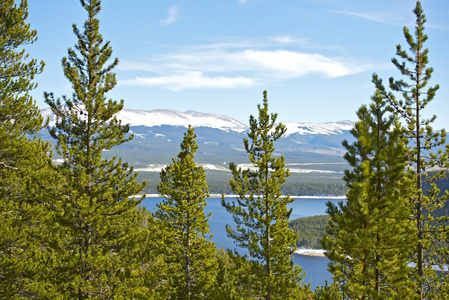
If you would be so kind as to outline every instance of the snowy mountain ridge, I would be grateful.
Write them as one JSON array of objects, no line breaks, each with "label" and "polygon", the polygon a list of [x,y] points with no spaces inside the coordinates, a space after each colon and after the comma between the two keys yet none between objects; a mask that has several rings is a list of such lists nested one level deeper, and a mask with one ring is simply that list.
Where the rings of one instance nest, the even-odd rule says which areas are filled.
[{"label": "snowy mountain ridge", "polygon": [[293,134],[306,135],[326,135],[341,134],[345,131],[351,130],[354,126],[354,122],[350,121],[337,121],[339,122],[312,123],[287,122],[283,123],[287,129],[285,136],[288,136]]},{"label": "snowy mountain ridge", "polygon": [[[167,126],[188,127],[188,125],[195,127],[205,127],[217,129],[227,132],[231,131],[241,133],[249,129],[249,127],[241,122],[228,116],[209,113],[205,113],[193,111],[180,112],[173,110],[166,109],[144,110],[124,109],[117,114],[118,119],[122,121],[122,124],[128,124],[131,126],[140,126],[151,127],[167,125]],[[342,134],[343,131],[348,131],[354,127],[354,122],[350,121],[338,121],[340,122],[312,123],[288,122],[283,123],[287,129],[285,136],[289,136],[294,134],[303,135],[331,135]],[[40,110],[44,118],[50,117],[50,126],[54,126],[56,119],[49,108]]]},{"label": "snowy mountain ridge", "polygon": [[[122,121],[122,124],[128,124],[131,126],[143,126],[150,127],[166,125],[171,126],[177,126],[188,127],[189,124],[193,127],[208,127],[218,129],[225,131],[232,131],[240,133],[248,129],[248,126],[230,117],[222,115],[208,113],[204,113],[192,111],[180,112],[173,110],[164,109],[146,110],[123,109],[117,114],[117,118]],[[50,126],[54,126],[56,119],[49,108],[41,110],[43,118],[50,117]]]}]

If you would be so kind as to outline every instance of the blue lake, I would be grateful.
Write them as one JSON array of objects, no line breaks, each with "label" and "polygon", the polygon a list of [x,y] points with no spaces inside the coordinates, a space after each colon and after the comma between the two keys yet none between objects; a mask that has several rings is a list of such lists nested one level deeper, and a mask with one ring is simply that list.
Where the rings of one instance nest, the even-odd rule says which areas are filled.
[{"label": "blue lake", "polygon": [[[212,239],[218,247],[234,249],[236,247],[233,240],[227,237],[225,226],[227,224],[234,226],[234,222],[231,215],[221,206],[221,198],[207,198],[208,203],[205,209],[206,214],[212,212],[209,222],[210,232],[214,235]],[[331,275],[327,270],[327,265],[329,261],[326,257],[313,257],[294,254],[294,263],[302,267],[303,271],[306,273],[305,282],[310,282],[313,290],[318,285],[324,285],[325,281],[331,282]],[[310,216],[325,214],[326,208],[326,202],[330,201],[336,204],[341,200],[322,198],[317,199],[311,198],[299,198],[289,205],[292,210],[291,219]],[[146,198],[141,204],[151,212],[156,208],[156,204],[163,199],[158,197],[156,198]]]}]

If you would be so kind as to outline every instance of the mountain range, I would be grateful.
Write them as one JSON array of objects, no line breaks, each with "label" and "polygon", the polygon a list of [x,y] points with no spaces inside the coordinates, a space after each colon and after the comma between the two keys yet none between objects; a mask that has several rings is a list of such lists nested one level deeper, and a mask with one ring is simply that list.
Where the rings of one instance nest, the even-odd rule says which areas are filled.
[{"label": "mountain range", "polygon": [[[197,163],[201,164],[210,172],[228,172],[228,163],[232,162],[243,165],[249,163],[248,156],[244,149],[243,139],[247,137],[249,126],[228,116],[191,111],[181,112],[166,109],[146,110],[138,110],[124,109],[116,115],[125,124],[130,124],[130,133],[135,136],[131,141],[105,152],[106,157],[117,155],[134,166],[136,171],[147,173],[158,173],[162,167],[169,163],[180,152],[180,144],[189,124],[195,128],[196,138],[199,148],[195,158]],[[280,140],[275,143],[276,155],[282,154],[285,158],[287,166],[292,173],[305,174],[316,174],[316,176],[334,176],[341,180],[342,174],[347,165],[343,159],[345,151],[341,144],[343,140],[353,140],[350,130],[354,127],[354,122],[348,121],[338,121],[340,122],[314,123],[286,122],[287,132]],[[45,109],[40,112],[50,120],[49,126],[54,126],[56,120],[50,109]],[[45,140],[53,141],[47,130],[43,130],[40,135]]]},{"label": "mountain range", "polygon": [[[164,126],[186,127],[190,125],[193,127],[205,127],[217,129],[227,132],[232,131],[237,133],[241,133],[246,131],[250,128],[241,122],[228,116],[215,114],[192,111],[180,112],[173,110],[164,109],[146,110],[123,109],[117,114],[117,118],[124,124],[128,124],[132,127],[139,126],[151,127]],[[286,136],[295,134],[304,135],[331,135],[340,134],[353,128],[355,122],[347,121],[338,121],[340,122],[317,123],[284,122],[287,128]],[[56,119],[50,109],[43,109],[41,112],[44,118],[50,117],[50,126],[54,126]]]}]

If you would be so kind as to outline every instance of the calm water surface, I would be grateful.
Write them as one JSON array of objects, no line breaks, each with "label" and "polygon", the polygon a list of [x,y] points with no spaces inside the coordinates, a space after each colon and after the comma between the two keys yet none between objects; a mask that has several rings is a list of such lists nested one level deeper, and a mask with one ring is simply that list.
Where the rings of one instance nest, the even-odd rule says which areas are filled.
[{"label": "calm water surface", "polygon": [[[213,240],[218,247],[234,249],[236,247],[232,239],[227,237],[225,227],[226,223],[234,227],[234,222],[231,215],[221,205],[221,198],[209,198],[205,210],[206,214],[212,212],[209,222],[210,231],[213,235]],[[315,257],[298,255],[294,254],[294,263],[301,266],[306,275],[305,282],[310,282],[313,290],[318,285],[324,285],[325,281],[331,282],[331,275],[327,270],[327,265],[329,261],[326,257]],[[330,201],[336,204],[342,200],[328,199],[299,198],[289,205],[292,210],[291,219],[310,216],[325,214],[326,208],[326,202]],[[142,204],[151,212],[156,208],[156,204],[163,199],[158,197],[156,198],[148,198],[144,200]],[[233,199],[229,197],[228,201]]]}]

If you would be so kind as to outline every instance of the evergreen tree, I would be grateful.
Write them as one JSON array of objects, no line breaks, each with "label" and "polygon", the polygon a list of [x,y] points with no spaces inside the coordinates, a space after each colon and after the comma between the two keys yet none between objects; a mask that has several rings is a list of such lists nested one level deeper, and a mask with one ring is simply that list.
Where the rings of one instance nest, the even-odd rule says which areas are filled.
[{"label": "evergreen tree", "polygon": [[85,299],[89,298],[108,299],[125,295],[129,297],[136,292],[134,273],[140,266],[132,253],[134,248],[138,247],[134,235],[139,233],[137,221],[138,214],[136,207],[141,200],[129,199],[143,189],[143,185],[136,182],[132,167],[116,158],[104,159],[102,153],[131,139],[128,125],[122,125],[115,116],[123,107],[123,101],[106,100],[106,95],[116,84],[115,74],[110,71],[118,64],[117,58],[108,64],[113,52],[108,42],[104,42],[99,30],[99,21],[97,16],[101,9],[101,0],[80,0],[81,4],[88,16],[82,32],[73,24],[73,30],[78,39],[75,49],[68,48],[68,57],[64,57],[62,61],[64,73],[71,83],[73,88],[72,98],[63,96],[63,102],[59,98],[55,99],[52,93],[45,93],[46,102],[56,117],[56,126],[50,129],[50,133],[57,141],[57,153],[63,158],[63,163],[57,168],[64,180],[55,204],[55,212],[56,216],[53,234],[57,239],[50,245],[55,254],[54,258],[55,268],[52,273],[54,283],[67,298]]},{"label": "evergreen tree", "polygon": [[337,282],[333,282],[332,284],[328,285],[327,279],[324,286],[317,286],[313,294],[313,299],[316,300],[327,300],[344,299],[339,286]]},{"label": "evergreen tree", "polygon": [[[0,26],[0,93],[1,99],[0,121],[2,128],[12,134],[18,136],[35,133],[43,126],[43,120],[38,109],[28,92],[34,89],[38,85],[32,81],[35,76],[43,71],[44,62],[31,59],[24,49],[18,50],[23,46],[34,43],[37,39],[37,32],[30,29],[30,24],[25,23],[28,16],[28,5],[26,0],[22,0],[20,5],[15,4],[15,0],[6,0],[1,2],[0,7],[0,13],[1,17]],[[2,149],[2,159],[0,163],[3,167],[9,167],[9,162],[6,151]]]},{"label": "evergreen tree", "polygon": [[0,4],[0,166],[0,299],[16,299],[26,297],[37,297],[39,290],[43,283],[40,279],[40,273],[46,271],[41,259],[43,253],[40,241],[37,237],[44,231],[44,221],[47,217],[42,203],[45,200],[40,197],[38,182],[43,181],[39,178],[50,178],[50,161],[46,154],[49,150],[48,145],[36,137],[36,133],[43,125],[43,119],[29,92],[35,88],[34,77],[43,71],[44,63],[30,58],[26,52],[24,47],[29,44],[33,44],[37,39],[37,33],[26,22],[28,14],[28,6],[27,1],[21,1],[19,5],[13,0],[3,0]]},{"label": "evergreen tree", "polygon": [[163,252],[168,268],[167,274],[168,294],[170,299],[212,299],[218,267],[215,257],[215,246],[208,236],[209,232],[208,217],[203,211],[207,203],[206,199],[209,195],[205,172],[202,166],[197,166],[194,160],[194,155],[198,148],[196,141],[196,134],[190,125],[181,145],[181,151],[171,164],[161,171],[161,182],[158,186],[158,193],[166,199],[159,204],[155,215],[156,219],[160,220],[165,231],[165,235]]},{"label": "evergreen tree", "polygon": [[164,238],[166,234],[165,230],[153,216],[145,207],[138,207],[138,215],[137,239],[132,253],[138,260],[140,267],[135,269],[132,275],[136,283],[139,288],[135,289],[133,294],[127,293],[127,298],[140,299],[168,299],[166,284],[168,283],[164,280],[164,276],[167,272],[167,266],[164,261]]},{"label": "evergreen tree", "polygon": [[216,259],[219,265],[216,283],[215,294],[213,298],[219,300],[247,299],[251,299],[251,291],[238,279],[243,276],[239,272],[243,272],[245,268],[241,266],[247,264],[244,257],[238,257],[241,259],[237,259],[229,249],[219,249],[216,250]]},{"label": "evergreen tree", "polygon": [[407,161],[407,149],[401,137],[401,127],[390,106],[387,105],[380,92],[376,91],[368,108],[364,105],[356,112],[359,119],[351,133],[357,139],[352,145],[344,140],[343,144],[347,151],[344,157],[353,169],[345,171],[344,179],[349,189],[346,203],[340,202],[338,206],[331,203],[327,203],[330,220],[322,243],[328,257],[331,261],[329,267],[335,281],[339,284],[344,295],[350,299],[377,299],[408,298],[412,296],[413,290],[409,281],[409,271],[407,265],[411,253],[409,244],[413,243],[415,235],[409,218],[408,198],[411,194],[411,181],[405,172]]},{"label": "evergreen tree", "polygon": [[[447,239],[447,232],[438,226],[431,225],[449,219],[446,215],[435,220],[430,213],[439,208],[443,207],[448,193],[440,197],[440,191],[434,181],[444,176],[444,170],[448,168],[448,150],[444,151],[440,148],[445,144],[446,134],[445,130],[434,132],[430,124],[435,120],[436,115],[429,119],[423,118],[423,111],[434,98],[439,85],[426,88],[433,72],[433,68],[427,67],[428,61],[428,49],[423,47],[428,38],[424,33],[426,18],[419,0],[414,10],[416,17],[416,23],[414,36],[405,26],[403,32],[410,50],[410,54],[399,45],[395,48],[398,58],[393,58],[392,62],[407,79],[396,80],[390,77],[389,85],[392,92],[387,92],[378,77],[374,77],[376,85],[398,114],[405,121],[405,129],[404,138],[408,139],[411,144],[409,159],[409,171],[415,179],[414,188],[414,195],[411,199],[413,209],[412,213],[416,228],[418,237],[412,261],[416,264],[416,281],[417,285],[416,292],[420,299],[435,297],[434,291],[443,290],[437,285],[448,282],[446,279],[436,279],[437,274],[431,267],[434,263],[443,262],[434,260],[443,258],[448,248],[447,240],[443,248],[434,246]],[[431,187],[427,192],[423,191],[423,183],[428,183]],[[400,93],[403,99],[399,100],[395,98],[394,92]],[[436,168],[437,172],[427,172]]]},{"label": "evergreen tree", "polygon": [[[289,175],[289,171],[285,168],[285,161],[283,156],[274,157],[274,142],[280,139],[287,129],[282,123],[276,124],[277,114],[269,114],[266,90],[264,93],[263,106],[258,105],[259,115],[258,119],[250,116],[250,130],[247,135],[249,139],[244,139],[244,146],[254,167],[250,169],[241,169],[231,162],[230,167],[233,177],[230,181],[231,189],[237,196],[236,201],[227,202],[223,195],[222,204],[228,212],[232,213],[233,218],[237,225],[236,229],[226,225],[228,235],[235,240],[237,246],[247,249],[250,261],[246,264],[246,283],[252,290],[255,298],[276,299],[296,299],[302,297],[304,292],[300,286],[303,276],[299,267],[293,265],[292,254],[295,249],[296,236],[292,230],[287,227],[291,211],[287,209],[287,204],[294,201],[289,196],[281,197],[280,187]],[[236,258],[240,260],[240,256],[236,253]]]}]

